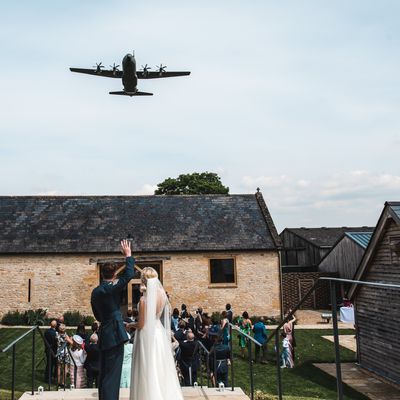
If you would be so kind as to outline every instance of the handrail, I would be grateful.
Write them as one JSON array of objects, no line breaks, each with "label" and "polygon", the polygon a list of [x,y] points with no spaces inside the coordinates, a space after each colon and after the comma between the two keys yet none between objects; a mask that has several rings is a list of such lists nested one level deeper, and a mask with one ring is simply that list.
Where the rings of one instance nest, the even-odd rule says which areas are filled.
[{"label": "handrail", "polygon": [[37,326],[32,326],[30,329],[20,336],[7,346],[1,350],[4,354],[6,352],[16,344],[28,335],[34,330],[39,327]]},{"label": "handrail", "polygon": [[360,285],[379,287],[387,289],[400,289],[400,285],[370,281],[363,281],[329,277],[319,277],[314,284],[305,295],[292,310],[281,322],[274,330],[267,339],[266,344],[275,336],[275,345],[277,356],[277,375],[278,395],[278,399],[282,400],[282,395],[281,374],[279,362],[279,332],[282,327],[294,314],[315,290],[322,281],[328,281],[330,285],[330,289],[332,313],[333,328],[334,334],[335,354],[337,389],[338,400],[343,400],[343,392],[341,372],[339,345],[339,338],[337,318],[337,308],[336,285],[337,282],[342,283],[350,283]]},{"label": "handrail", "polygon": [[209,355],[210,353],[200,340],[197,340],[196,344],[199,345],[206,354]]},{"label": "handrail", "polygon": [[237,326],[232,324],[233,323],[229,323],[230,326],[239,333],[243,336],[250,340],[255,344],[261,347],[262,347],[262,344],[260,343],[251,336],[247,334],[240,330]]}]

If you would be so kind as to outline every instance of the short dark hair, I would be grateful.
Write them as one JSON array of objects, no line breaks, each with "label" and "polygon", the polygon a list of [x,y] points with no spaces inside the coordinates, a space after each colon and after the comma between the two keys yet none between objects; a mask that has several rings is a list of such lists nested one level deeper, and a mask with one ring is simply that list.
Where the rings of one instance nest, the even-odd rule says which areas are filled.
[{"label": "short dark hair", "polygon": [[227,303],[229,304],[226,304],[226,307],[225,307],[228,312],[231,308],[231,304]]},{"label": "short dark hair", "polygon": [[117,265],[116,265],[113,263],[105,263],[101,265],[101,272],[103,279],[112,279],[117,269]]},{"label": "short dark hair", "polygon": [[184,304],[182,304],[181,307],[182,310],[186,310],[187,308],[188,307]]},{"label": "short dark hair", "polygon": [[127,312],[127,317],[132,317],[133,315],[133,311],[130,309],[128,309]]},{"label": "short dark hair", "polygon": [[243,318],[248,319],[249,319],[249,315],[247,311],[244,311],[242,315]]}]

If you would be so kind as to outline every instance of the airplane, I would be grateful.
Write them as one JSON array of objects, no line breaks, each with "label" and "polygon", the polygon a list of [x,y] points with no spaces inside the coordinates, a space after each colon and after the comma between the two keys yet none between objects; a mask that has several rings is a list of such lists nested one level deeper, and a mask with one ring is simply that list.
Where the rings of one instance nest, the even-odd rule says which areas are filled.
[{"label": "airplane", "polygon": [[101,62],[96,64],[92,69],[74,68],[70,68],[70,71],[80,73],[113,78],[118,78],[122,79],[123,89],[122,91],[113,91],[108,93],[112,95],[137,96],[152,96],[153,93],[139,91],[137,87],[138,79],[151,79],[172,77],[190,75],[190,71],[172,72],[166,71],[166,67],[161,64],[158,66],[156,71],[148,71],[152,68],[146,64],[143,66],[141,71],[137,71],[134,52],[131,54],[126,54],[122,61],[122,71],[119,70],[120,65],[110,65],[110,70],[105,69]]}]

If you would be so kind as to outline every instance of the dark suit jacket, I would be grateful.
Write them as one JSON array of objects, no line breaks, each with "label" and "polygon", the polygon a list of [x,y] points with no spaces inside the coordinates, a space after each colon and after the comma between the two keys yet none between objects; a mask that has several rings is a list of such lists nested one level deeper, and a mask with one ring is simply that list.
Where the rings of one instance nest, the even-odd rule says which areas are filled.
[{"label": "dark suit jacket", "polygon": [[[57,351],[57,345],[56,330],[52,328],[50,328],[46,330],[44,335],[45,337],[46,342],[49,344],[55,355]],[[46,345],[45,351],[48,352],[47,346]]]},{"label": "dark suit jacket", "polygon": [[124,327],[122,315],[120,309],[120,305],[121,291],[125,289],[129,281],[135,277],[134,266],[134,261],[133,257],[127,257],[126,262],[126,267],[123,273],[119,278],[118,283],[106,282],[104,281],[92,291],[91,302],[93,312],[96,319],[101,323],[99,331],[99,340],[98,344],[100,350],[105,350],[110,349],[124,342],[128,341],[128,337]]},{"label": "dark suit jacket", "polygon": [[84,366],[87,370],[93,371],[95,372],[100,370],[100,352],[97,344],[93,343],[90,343],[86,348],[87,357]]}]

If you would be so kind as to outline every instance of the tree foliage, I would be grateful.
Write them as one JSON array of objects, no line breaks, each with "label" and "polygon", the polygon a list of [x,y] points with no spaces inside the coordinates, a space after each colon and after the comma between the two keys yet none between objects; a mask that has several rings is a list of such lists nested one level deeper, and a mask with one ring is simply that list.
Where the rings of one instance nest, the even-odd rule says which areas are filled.
[{"label": "tree foliage", "polygon": [[208,172],[204,172],[202,173],[182,174],[175,178],[166,178],[163,182],[158,184],[154,195],[185,195],[208,194],[229,194],[229,188],[223,185],[220,178],[216,173]]}]

